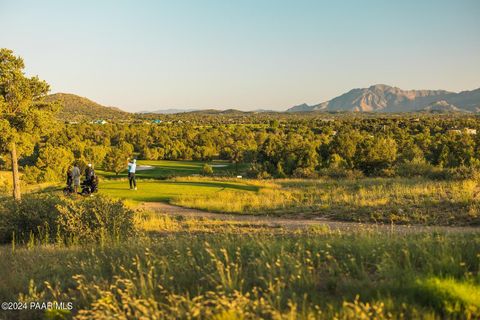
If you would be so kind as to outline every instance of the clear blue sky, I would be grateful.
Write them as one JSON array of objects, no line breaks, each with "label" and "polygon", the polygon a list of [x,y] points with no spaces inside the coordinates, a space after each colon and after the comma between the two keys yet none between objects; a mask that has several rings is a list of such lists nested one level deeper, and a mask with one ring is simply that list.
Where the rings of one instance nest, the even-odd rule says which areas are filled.
[{"label": "clear blue sky", "polygon": [[480,87],[480,0],[413,0],[391,1],[378,0],[324,1],[239,0],[104,1],[0,0],[0,47],[10,48],[25,59],[28,74],[37,74],[51,84],[52,92],[69,92],[88,97],[102,104],[118,106],[129,111],[178,107],[255,109],[260,108],[282,109],[305,102],[311,104],[322,102],[353,88],[383,83],[406,89],[445,89],[454,91],[469,90]]}]

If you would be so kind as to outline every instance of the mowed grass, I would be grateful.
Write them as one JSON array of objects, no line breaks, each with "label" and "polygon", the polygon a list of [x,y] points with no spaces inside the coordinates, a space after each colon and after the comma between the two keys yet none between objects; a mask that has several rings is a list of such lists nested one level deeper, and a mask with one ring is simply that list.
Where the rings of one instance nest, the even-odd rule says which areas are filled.
[{"label": "mowed grass", "polygon": [[226,191],[255,192],[259,190],[258,186],[244,184],[236,181],[210,180],[202,179],[183,180],[179,179],[167,180],[137,180],[137,191],[129,190],[129,183],[127,179],[114,179],[110,180],[106,179],[100,183],[100,192],[114,197],[141,202],[167,202],[175,198],[182,196],[195,196],[208,195],[214,197],[219,197]]},{"label": "mowed grass", "polygon": [[[202,169],[206,162],[213,167],[214,175],[233,175],[235,172],[235,165],[226,161],[212,161],[208,162],[196,161],[178,161],[158,160],[156,161],[140,160],[137,163],[138,166],[151,166],[154,168],[147,170],[138,170],[136,174],[137,178],[156,179],[181,176],[198,175],[202,173]],[[127,176],[126,167],[123,172],[118,175],[114,173],[100,170],[95,171],[101,176],[109,178],[122,178]],[[238,168],[239,172],[244,171],[248,165],[244,164],[239,164]]]}]

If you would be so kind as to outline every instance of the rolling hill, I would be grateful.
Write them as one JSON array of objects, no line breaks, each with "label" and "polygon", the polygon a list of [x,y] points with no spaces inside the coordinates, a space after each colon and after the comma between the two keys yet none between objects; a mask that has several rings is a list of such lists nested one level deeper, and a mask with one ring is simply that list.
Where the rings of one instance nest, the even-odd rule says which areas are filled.
[{"label": "rolling hill", "polygon": [[471,111],[475,112],[480,111],[480,89],[469,91],[465,91],[458,93],[441,90],[403,90],[399,88],[382,84],[378,84],[365,88],[360,88],[354,89],[331,100],[315,105],[311,106],[304,104],[290,108],[286,112],[326,111],[344,111],[367,112],[408,112],[421,110],[438,101],[442,101],[461,111]]},{"label": "rolling hill", "polygon": [[443,113],[462,112],[471,112],[464,109],[461,109],[452,104],[451,104],[444,100],[440,100],[430,104],[427,106],[419,110],[419,111],[423,112],[434,113]]},{"label": "rolling hill", "polygon": [[62,106],[59,112],[58,116],[60,120],[69,121],[90,121],[99,119],[103,119],[107,120],[112,119],[125,119],[130,118],[131,114],[114,107],[107,107],[99,104],[86,98],[72,94],[64,93],[55,93],[48,96],[44,99],[48,102],[59,102]]}]

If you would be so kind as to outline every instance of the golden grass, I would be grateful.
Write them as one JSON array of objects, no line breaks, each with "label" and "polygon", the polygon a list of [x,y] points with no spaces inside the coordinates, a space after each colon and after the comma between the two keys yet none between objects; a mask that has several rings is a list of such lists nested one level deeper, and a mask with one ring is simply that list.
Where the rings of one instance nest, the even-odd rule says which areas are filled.
[{"label": "golden grass", "polygon": [[187,195],[174,198],[171,202],[176,205],[201,209],[209,211],[248,214],[267,214],[271,213],[284,214],[297,214],[318,215],[348,220],[396,222],[403,223],[480,224],[479,213],[480,208],[478,182],[474,180],[436,181],[419,178],[366,178],[357,180],[327,180],[323,179],[315,180],[278,180],[272,181],[244,180],[245,183],[257,186],[261,189],[257,192],[247,192],[226,190],[210,195]]},{"label": "golden grass", "polygon": [[12,176],[11,172],[1,171],[0,172],[0,195],[2,194],[6,194],[11,193],[12,187]]},{"label": "golden grass", "polygon": [[[275,232],[286,231],[282,228],[278,227],[273,227],[262,224],[258,224],[245,222],[200,218],[187,218],[180,216],[175,217],[170,215],[145,211],[137,213],[135,217],[135,224],[138,230],[147,233],[220,233],[218,234],[228,233],[239,234],[237,233],[251,234],[254,232]],[[316,231],[315,229],[310,232]]]},{"label": "golden grass", "polygon": [[[40,246],[12,249],[8,246],[0,249],[0,301],[64,301],[75,303],[72,312],[59,313],[54,310],[10,313],[8,319],[72,318],[79,319],[451,319],[478,319],[480,315],[478,271],[479,267],[478,251],[480,240],[475,233],[422,233],[405,235],[365,232],[354,233],[293,234],[229,234],[225,232],[165,235],[131,240],[125,243],[110,244],[100,247],[64,247]],[[164,228],[177,229],[178,223],[167,217],[161,223]]]},{"label": "golden grass", "polygon": [[[62,188],[64,186],[57,182],[47,182],[34,184],[28,184],[23,181],[22,178],[23,173],[20,172],[20,185],[22,193],[29,193],[45,191],[48,189],[58,188]],[[0,171],[0,197],[7,195],[11,195],[13,189],[12,174],[10,171]]]}]

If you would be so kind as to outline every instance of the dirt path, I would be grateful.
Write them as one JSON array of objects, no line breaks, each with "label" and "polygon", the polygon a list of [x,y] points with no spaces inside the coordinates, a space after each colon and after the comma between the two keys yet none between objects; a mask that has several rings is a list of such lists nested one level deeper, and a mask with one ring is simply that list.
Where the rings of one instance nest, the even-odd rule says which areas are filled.
[{"label": "dirt path", "polygon": [[459,227],[437,226],[401,225],[391,225],[368,223],[334,221],[322,218],[308,219],[290,219],[278,217],[219,213],[214,213],[193,209],[181,207],[159,202],[146,202],[139,207],[145,209],[164,214],[175,216],[181,216],[193,218],[204,218],[251,223],[271,227],[283,227],[293,229],[306,228],[312,226],[327,226],[333,230],[354,230],[360,227],[367,227],[380,230],[409,233],[410,232],[435,231],[460,232],[480,232],[480,227]]}]

